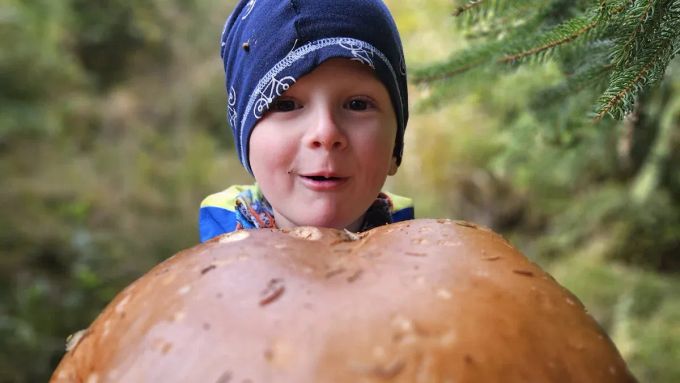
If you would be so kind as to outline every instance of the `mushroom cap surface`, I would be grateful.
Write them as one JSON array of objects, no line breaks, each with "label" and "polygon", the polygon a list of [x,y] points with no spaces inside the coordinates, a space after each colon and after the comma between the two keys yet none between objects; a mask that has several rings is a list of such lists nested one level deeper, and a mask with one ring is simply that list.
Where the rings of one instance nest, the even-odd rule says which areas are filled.
[{"label": "mushroom cap surface", "polygon": [[575,296],[492,231],[461,221],[419,219],[383,226],[358,235],[336,230],[304,227],[286,231],[263,229],[230,233],[184,251],[164,261],[122,291],[72,344],[52,377],[51,382],[206,382],[210,383],[399,382],[635,382],[615,346]]}]

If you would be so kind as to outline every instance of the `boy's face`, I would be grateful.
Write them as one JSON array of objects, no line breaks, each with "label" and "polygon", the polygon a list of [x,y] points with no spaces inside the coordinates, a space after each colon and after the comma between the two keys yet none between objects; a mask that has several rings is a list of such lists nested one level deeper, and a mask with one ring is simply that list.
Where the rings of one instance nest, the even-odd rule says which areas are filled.
[{"label": "boy's face", "polygon": [[378,195],[387,177],[396,173],[397,168],[393,153],[396,135],[396,117],[387,89],[375,76],[371,68],[358,62],[346,59],[330,59],[301,78],[273,103],[269,111],[256,126],[250,138],[250,162],[253,173],[264,195],[272,205],[278,227],[282,228],[306,225],[349,229],[356,231],[362,223],[363,215]]}]

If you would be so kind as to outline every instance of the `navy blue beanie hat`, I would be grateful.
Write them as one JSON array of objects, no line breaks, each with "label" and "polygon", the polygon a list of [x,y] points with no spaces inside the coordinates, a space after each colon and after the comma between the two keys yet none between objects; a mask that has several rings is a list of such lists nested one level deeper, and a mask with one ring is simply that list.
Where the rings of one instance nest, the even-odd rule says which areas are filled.
[{"label": "navy blue beanie hat", "polygon": [[257,122],[268,110],[272,102],[299,79],[330,58],[346,58],[356,60],[370,66],[389,92],[398,123],[394,155],[400,165],[403,149],[403,138],[408,116],[408,106],[406,69],[401,42],[394,20],[382,0],[240,0],[227,20],[221,37],[221,55],[223,59],[228,97],[228,119],[233,132],[240,160],[248,172],[252,173],[249,161],[249,141],[251,133]]}]

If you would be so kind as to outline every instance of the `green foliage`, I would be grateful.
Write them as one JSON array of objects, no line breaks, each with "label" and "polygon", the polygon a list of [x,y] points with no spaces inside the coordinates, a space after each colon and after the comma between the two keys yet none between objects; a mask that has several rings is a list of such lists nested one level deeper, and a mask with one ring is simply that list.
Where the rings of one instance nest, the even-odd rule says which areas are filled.
[{"label": "green foliage", "polygon": [[215,40],[230,7],[219,1],[205,2],[119,0],[100,2],[75,1],[6,1],[0,5],[0,38],[5,48],[0,53],[0,226],[0,382],[46,382],[63,353],[67,335],[86,327],[118,291],[159,261],[197,242],[196,216],[201,198],[226,186],[226,182],[248,181],[233,155],[224,151],[230,145],[224,117],[222,79]]},{"label": "green foliage", "polygon": [[[586,1],[569,2],[561,0],[533,1],[474,0],[458,5],[453,14],[464,18],[461,24],[469,30],[471,25],[501,24],[494,28],[492,33],[482,33],[481,38],[472,41],[469,48],[452,56],[448,61],[419,70],[415,76],[416,81],[430,83],[486,65],[515,65],[530,61],[541,61],[556,56],[570,76],[561,88],[573,91],[589,85],[601,93],[595,109],[595,118],[600,119],[607,114],[619,119],[632,111],[637,97],[660,82],[669,63],[680,50],[680,0]],[[606,88],[599,88],[606,78]],[[480,36],[477,32],[471,36]]]},{"label": "green foliage", "polygon": [[107,87],[121,80],[129,69],[132,59],[139,59],[140,55],[148,57],[149,62],[158,62],[166,56],[169,43],[163,40],[161,31],[164,26],[161,13],[155,8],[160,6],[154,2],[134,0],[111,0],[103,2],[95,2],[80,0],[71,0],[72,9],[75,10],[73,32],[78,38],[73,44],[73,50],[83,68],[90,76],[93,83],[100,87]]},{"label": "green foliage", "polygon": [[598,257],[601,241],[594,241],[588,249],[552,263],[549,267],[551,273],[582,300],[586,307],[591,308],[591,314],[608,330],[619,349],[640,382],[674,382],[680,379],[680,370],[676,362],[680,356],[680,302],[677,298],[680,293],[680,279],[669,277],[663,277],[631,268],[608,264]]},{"label": "green foliage", "polygon": [[[423,111],[413,114],[407,130],[404,163],[387,189],[414,197],[418,216],[470,219],[500,231],[575,292],[612,336],[641,381],[678,381],[678,250],[680,246],[680,146],[679,117],[680,66],[673,60],[656,87],[649,81],[636,96],[632,112],[622,123],[605,118],[595,128],[584,117],[611,83],[614,56],[623,67],[657,44],[625,45],[628,51],[614,51],[623,37],[648,40],[665,32],[660,16],[678,1],[605,1],[595,10],[593,1],[484,0],[454,18],[449,0],[387,1],[402,31],[409,67],[433,65],[425,72],[433,77],[475,60],[481,62],[459,76],[445,77],[426,87],[411,88]],[[46,381],[62,355],[66,336],[87,326],[117,292],[162,259],[197,242],[196,213],[201,198],[230,184],[250,182],[234,155],[224,113],[225,98],[217,40],[230,5],[221,0],[183,1],[178,0],[32,1],[5,0],[0,9],[0,73],[0,365],[0,382]],[[565,43],[500,64],[498,59],[566,38],[595,19],[599,26]],[[614,33],[603,27],[624,16],[616,9],[636,5],[625,33]],[[647,14],[643,29],[634,29],[635,19]],[[453,50],[462,54],[432,65]]]},{"label": "green foliage", "polygon": [[[4,2],[0,8],[0,34],[12,49],[3,49],[0,53],[0,103],[3,107],[3,112],[0,118],[0,145],[6,141],[10,135],[28,135],[52,132],[59,128],[59,123],[68,107],[68,103],[58,96],[60,92],[75,92],[83,86],[83,74],[74,56],[63,51],[68,41],[68,31],[71,23],[70,10],[67,4],[60,2],[39,1],[28,4],[12,0]],[[54,102],[60,107],[54,107]]]},{"label": "green foliage", "polygon": [[[678,270],[677,251],[680,247],[679,192],[673,171],[678,147],[678,125],[680,106],[674,99],[680,88],[679,65],[669,60],[680,45],[677,32],[667,33],[680,18],[675,16],[680,5],[679,1],[539,2],[526,1],[512,2],[500,1],[474,1],[460,5],[453,13],[463,19],[458,30],[469,31],[481,23],[496,21],[495,34],[465,35],[466,46],[448,59],[434,64],[421,64],[415,80],[426,84],[424,101],[420,101],[420,109],[427,110],[477,93],[483,109],[500,118],[499,135],[502,145],[487,161],[495,178],[511,185],[531,203],[523,209],[527,225],[548,235],[535,246],[542,254],[557,253],[588,240],[596,230],[617,233],[618,245],[607,250],[617,259],[662,270]],[[606,119],[595,126],[585,118],[599,96],[600,110],[621,117],[624,112],[630,116],[622,123]],[[640,78],[636,62],[651,60],[655,68]],[[673,48],[662,57],[656,54],[667,45]],[[666,81],[660,77],[667,72]]]}]

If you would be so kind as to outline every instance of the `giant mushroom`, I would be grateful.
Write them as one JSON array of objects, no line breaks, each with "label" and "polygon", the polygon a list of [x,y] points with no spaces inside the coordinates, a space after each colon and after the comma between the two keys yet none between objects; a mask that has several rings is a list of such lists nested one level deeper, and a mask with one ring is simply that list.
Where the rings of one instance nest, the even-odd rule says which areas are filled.
[{"label": "giant mushroom", "polygon": [[233,232],[179,253],[158,265],[115,297],[88,329],[77,334],[50,382],[206,382],[210,383],[313,382],[635,382],[614,345],[575,296],[492,231],[461,221],[419,219],[380,227],[358,235],[331,229],[258,230]]}]

